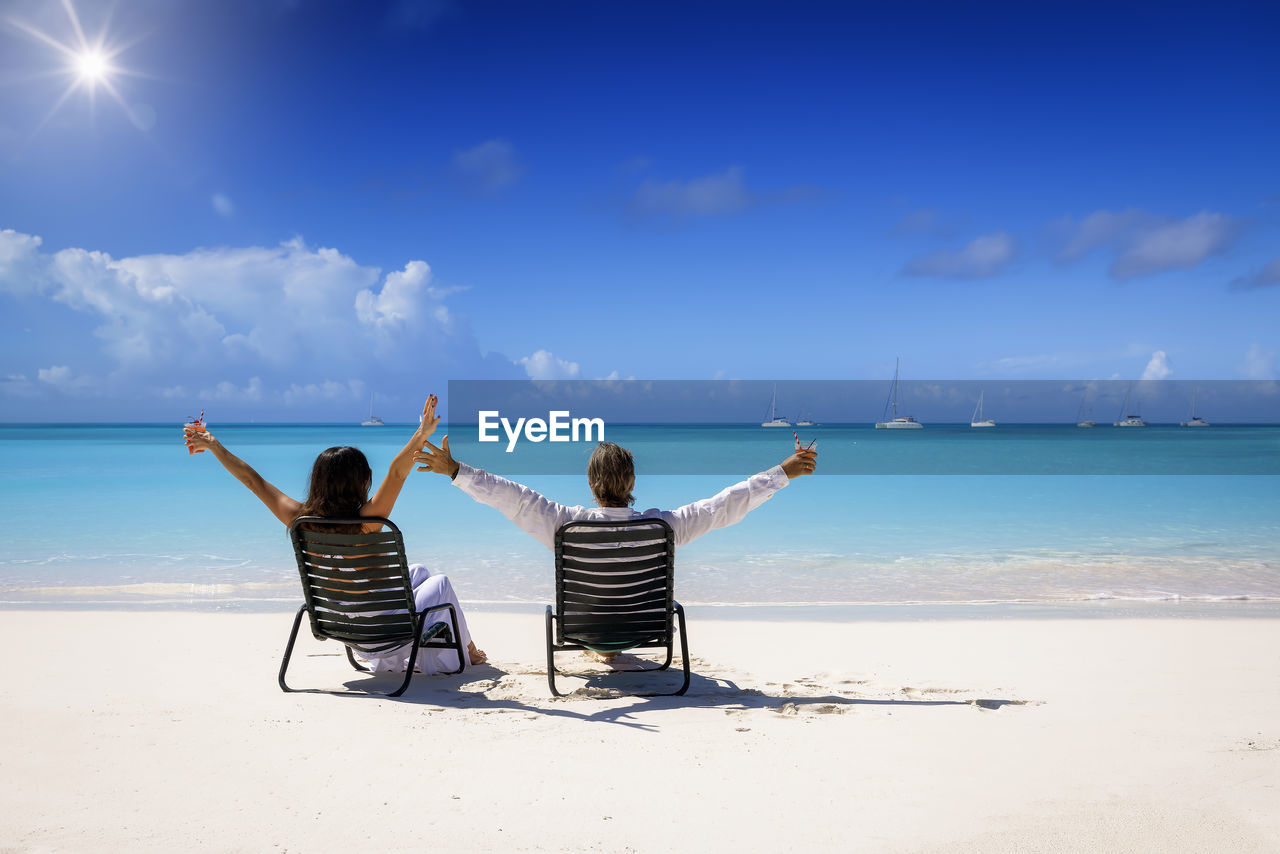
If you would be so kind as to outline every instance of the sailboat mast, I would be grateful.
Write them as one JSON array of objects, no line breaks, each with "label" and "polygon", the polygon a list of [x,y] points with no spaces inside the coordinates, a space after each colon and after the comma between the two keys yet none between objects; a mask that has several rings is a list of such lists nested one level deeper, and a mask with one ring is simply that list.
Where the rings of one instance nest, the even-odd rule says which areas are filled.
[{"label": "sailboat mast", "polygon": [[893,383],[892,396],[892,414],[895,419],[897,416],[897,400],[899,376],[900,357],[895,360],[895,375]]}]

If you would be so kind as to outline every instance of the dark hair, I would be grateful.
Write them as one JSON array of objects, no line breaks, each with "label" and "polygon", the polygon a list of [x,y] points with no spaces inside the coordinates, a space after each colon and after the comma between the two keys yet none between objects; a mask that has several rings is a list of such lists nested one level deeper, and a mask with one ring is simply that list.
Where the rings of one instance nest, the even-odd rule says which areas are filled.
[{"label": "dark hair", "polygon": [[345,517],[357,517],[368,498],[372,482],[372,471],[364,454],[354,446],[330,447],[319,454],[314,462],[308,485],[308,495],[298,516]]},{"label": "dark hair", "polygon": [[630,506],[635,500],[631,492],[634,487],[635,479],[633,458],[630,451],[612,442],[601,442],[594,451],[588,463],[587,474],[589,485],[598,503],[602,506]]}]

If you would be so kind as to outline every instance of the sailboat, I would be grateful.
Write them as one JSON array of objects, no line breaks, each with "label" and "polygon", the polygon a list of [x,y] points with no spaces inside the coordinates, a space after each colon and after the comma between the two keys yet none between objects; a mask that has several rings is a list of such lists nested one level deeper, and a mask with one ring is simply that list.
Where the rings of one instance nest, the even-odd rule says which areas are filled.
[{"label": "sailboat", "polygon": [[1075,426],[1083,428],[1091,428],[1096,426],[1096,422],[1092,419],[1092,407],[1086,408],[1087,392],[1087,388],[1084,394],[1083,393],[1078,413],[1078,420]]},{"label": "sailboat", "polygon": [[997,424],[992,420],[983,416],[983,402],[984,392],[980,392],[979,400],[972,416],[970,426],[973,428],[993,428]]},{"label": "sailboat", "polygon": [[1181,422],[1179,426],[1186,427],[1206,427],[1210,426],[1208,422],[1195,414],[1195,404],[1198,388],[1193,391],[1193,397],[1191,411],[1191,416],[1190,420]]},{"label": "sailboat", "polygon": [[800,419],[794,425],[800,427],[816,426],[814,422],[805,414],[802,408],[802,414]]},{"label": "sailboat", "polygon": [[1140,415],[1132,414],[1128,413],[1130,399],[1132,387],[1132,382],[1127,392],[1124,406],[1122,410],[1123,417],[1120,421],[1113,422],[1113,426],[1118,427],[1145,427],[1149,424],[1143,420]]},{"label": "sailboat", "polygon": [[[891,388],[892,418],[875,424],[876,429],[922,429],[924,425],[916,420],[911,416],[899,416],[897,412],[897,399],[899,379],[899,366],[900,360],[895,360],[895,374]],[[887,415],[890,407],[888,400],[885,407]]]},{"label": "sailboat", "polygon": [[786,419],[778,417],[776,410],[776,382],[773,387],[773,394],[769,411],[769,415],[767,419],[761,423],[761,427],[789,427],[793,426]]},{"label": "sailboat", "polygon": [[373,414],[374,408],[374,394],[371,392],[371,398],[369,415],[367,419],[361,422],[361,426],[385,426],[384,421],[379,417]]}]

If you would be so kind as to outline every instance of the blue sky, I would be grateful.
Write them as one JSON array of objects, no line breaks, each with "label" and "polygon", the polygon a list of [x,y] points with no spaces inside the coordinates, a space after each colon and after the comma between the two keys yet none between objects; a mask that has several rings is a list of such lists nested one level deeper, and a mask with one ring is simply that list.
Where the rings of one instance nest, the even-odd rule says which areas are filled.
[{"label": "blue sky", "polygon": [[[0,420],[178,420],[205,407],[212,421],[354,420],[376,390],[385,419],[413,419],[425,394],[453,380],[534,377],[889,379],[898,355],[906,378],[1275,379],[1280,365],[1280,62],[1274,48],[1280,8],[1271,3],[1158,4],[263,2],[44,2],[0,1]],[[81,82],[55,41],[81,51],[72,13],[88,43],[114,50],[104,82]]]}]

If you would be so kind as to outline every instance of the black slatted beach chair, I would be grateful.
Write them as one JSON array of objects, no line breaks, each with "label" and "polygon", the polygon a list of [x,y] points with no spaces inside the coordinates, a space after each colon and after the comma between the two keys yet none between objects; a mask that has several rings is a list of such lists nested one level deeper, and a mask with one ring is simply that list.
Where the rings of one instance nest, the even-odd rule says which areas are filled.
[{"label": "black slatted beach chair", "polygon": [[684,610],[673,598],[675,537],[670,525],[659,519],[638,519],[626,521],[572,521],[560,527],[555,536],[556,604],[546,608],[547,672],[552,695],[564,696],[556,687],[554,653],[572,650],[587,650],[609,653],[641,649],[666,648],[666,659],[662,666],[645,670],[666,670],[673,660],[674,618],[678,618],[683,668],[683,683],[677,691],[644,696],[683,695],[691,682]]},{"label": "black slatted beach chair", "polygon": [[[354,659],[353,649],[372,655],[412,644],[403,683],[385,696],[400,697],[411,681],[419,649],[451,649],[458,653],[459,668],[451,673],[461,673],[466,662],[453,605],[446,604],[417,613],[401,531],[385,517],[341,518],[308,517],[296,519],[289,530],[301,579],[305,603],[297,612],[279,672],[279,685],[284,692],[293,691],[286,684],[285,675],[304,613],[309,615],[312,633],[318,640],[335,640],[345,646],[348,660],[356,670],[369,671]],[[380,524],[383,528],[375,533],[346,533],[354,525]],[[432,613],[448,611],[448,621],[429,621]]]}]

